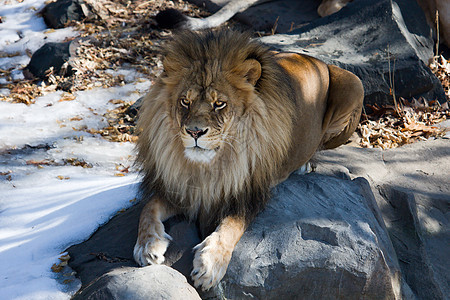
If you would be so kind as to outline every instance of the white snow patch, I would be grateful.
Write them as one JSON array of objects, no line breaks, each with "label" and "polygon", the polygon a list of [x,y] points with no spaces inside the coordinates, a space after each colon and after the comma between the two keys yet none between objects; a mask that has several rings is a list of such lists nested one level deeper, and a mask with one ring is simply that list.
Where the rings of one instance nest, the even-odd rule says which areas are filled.
[{"label": "white snow patch", "polygon": [[[70,246],[86,240],[98,227],[108,221],[118,211],[133,204],[139,179],[136,174],[132,172],[122,177],[114,176],[121,170],[131,165],[134,159],[134,145],[130,143],[114,143],[79,129],[100,129],[108,124],[102,115],[116,107],[110,100],[117,99],[128,101],[135,101],[144,94],[151,84],[148,80],[139,79],[140,74],[135,70],[120,69],[111,73],[116,76],[120,74],[125,76],[125,85],[106,89],[97,89],[75,93],[76,99],[72,101],[60,101],[63,92],[53,92],[39,98],[31,105],[0,102],[0,299],[69,299],[81,285],[77,279],[70,284],[62,284],[62,276],[51,271],[52,264],[58,263],[62,252]],[[0,0],[0,15],[2,19],[0,26],[0,52],[10,55],[0,55],[0,69],[11,70],[12,80],[19,80],[24,77],[21,71],[31,60],[27,53],[32,53],[47,42],[59,42],[79,34],[71,28],[48,30],[43,21],[37,14],[45,5],[45,0],[28,0],[21,3],[13,0]],[[68,165],[67,159],[74,159],[88,163],[92,168]],[[0,88],[0,94],[9,95],[9,88]],[[0,83],[6,83],[10,80],[0,74]],[[34,162],[52,162],[38,166]]]}]

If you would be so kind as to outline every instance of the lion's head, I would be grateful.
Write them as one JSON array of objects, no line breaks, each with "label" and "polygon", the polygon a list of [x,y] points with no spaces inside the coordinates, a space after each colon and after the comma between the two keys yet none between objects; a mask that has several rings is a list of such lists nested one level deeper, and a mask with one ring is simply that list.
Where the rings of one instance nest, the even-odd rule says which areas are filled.
[{"label": "lion's head", "polygon": [[[199,33],[185,32],[165,47],[163,63],[164,71],[145,99],[140,114],[139,124],[138,160],[141,164],[145,177],[143,185],[144,191],[156,190],[162,193],[176,205],[187,208],[193,216],[200,210],[209,210],[214,203],[225,203],[238,198],[248,199],[252,193],[268,189],[275,170],[281,163],[290,145],[290,136],[292,129],[292,109],[288,103],[280,104],[279,97],[290,98],[274,85],[274,79],[283,80],[283,74],[273,62],[271,52],[245,35],[229,31],[216,33],[208,32]],[[242,198],[242,193],[249,194]]]},{"label": "lion's head", "polygon": [[[195,68],[188,69],[182,78],[180,89],[174,96],[175,103],[173,105],[175,109],[173,117],[180,129],[180,138],[185,148],[184,153],[187,159],[200,163],[213,163],[214,159],[220,159],[221,154],[215,156],[223,150],[225,145],[233,145],[233,139],[238,137],[239,122],[245,113],[247,108],[254,99],[253,88],[261,73],[261,65],[254,59],[247,59],[244,66],[240,66],[240,70],[232,70],[227,74],[223,72],[218,72],[213,76],[206,74]],[[235,86],[228,77],[236,76],[242,76],[241,89]]]}]

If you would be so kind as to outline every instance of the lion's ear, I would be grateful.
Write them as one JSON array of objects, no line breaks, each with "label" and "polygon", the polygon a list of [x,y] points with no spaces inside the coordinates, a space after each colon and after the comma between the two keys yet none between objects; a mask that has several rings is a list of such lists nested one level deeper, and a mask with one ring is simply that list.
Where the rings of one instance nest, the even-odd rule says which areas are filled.
[{"label": "lion's ear", "polygon": [[248,82],[252,84],[253,85],[255,85],[259,79],[261,75],[261,64],[255,59],[246,59],[243,63],[241,67],[244,75]]}]

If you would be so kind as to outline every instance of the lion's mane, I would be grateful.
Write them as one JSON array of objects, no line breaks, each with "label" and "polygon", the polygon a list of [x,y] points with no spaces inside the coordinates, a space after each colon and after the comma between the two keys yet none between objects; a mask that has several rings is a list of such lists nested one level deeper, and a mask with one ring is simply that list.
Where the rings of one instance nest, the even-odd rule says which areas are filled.
[{"label": "lion's mane", "polygon": [[[137,145],[138,154],[137,159],[143,174],[141,190],[144,197],[148,197],[153,193],[158,193],[176,209],[191,218],[199,218],[200,223],[215,227],[222,217],[231,214],[252,218],[265,204],[278,170],[286,161],[286,156],[290,148],[294,115],[293,92],[289,86],[290,80],[273,60],[273,55],[268,49],[244,34],[229,31],[215,32],[208,31],[199,33],[184,32],[164,47],[164,71],[154,84],[143,102],[138,123],[139,137]],[[206,87],[218,77],[225,78],[242,98],[240,105],[243,109],[241,114],[235,114],[230,124],[224,124],[230,136],[214,161],[210,164],[199,164],[187,160],[183,154],[184,148],[179,136],[180,128],[176,114],[176,98],[180,85],[191,82]],[[239,75],[241,66],[246,59],[256,59],[261,65],[262,70],[261,75],[255,86],[249,84]]]}]

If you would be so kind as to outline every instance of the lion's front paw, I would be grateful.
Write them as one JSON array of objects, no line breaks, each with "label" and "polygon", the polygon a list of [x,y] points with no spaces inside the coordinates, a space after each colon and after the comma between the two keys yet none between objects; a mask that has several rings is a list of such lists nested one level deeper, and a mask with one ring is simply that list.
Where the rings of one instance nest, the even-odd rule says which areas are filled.
[{"label": "lion's front paw", "polygon": [[201,243],[197,245],[194,249],[196,251],[193,263],[193,270],[191,274],[195,286],[205,291],[218,283],[224,276],[228,266],[231,256],[233,250],[220,242],[219,233],[214,232]]},{"label": "lion's front paw", "polygon": [[170,241],[172,239],[169,235],[164,232],[164,229],[160,230],[150,230],[144,233],[140,232],[136,243],[134,249],[134,259],[140,266],[144,266],[152,264],[159,264],[163,263],[165,259],[163,254],[165,253]]}]

